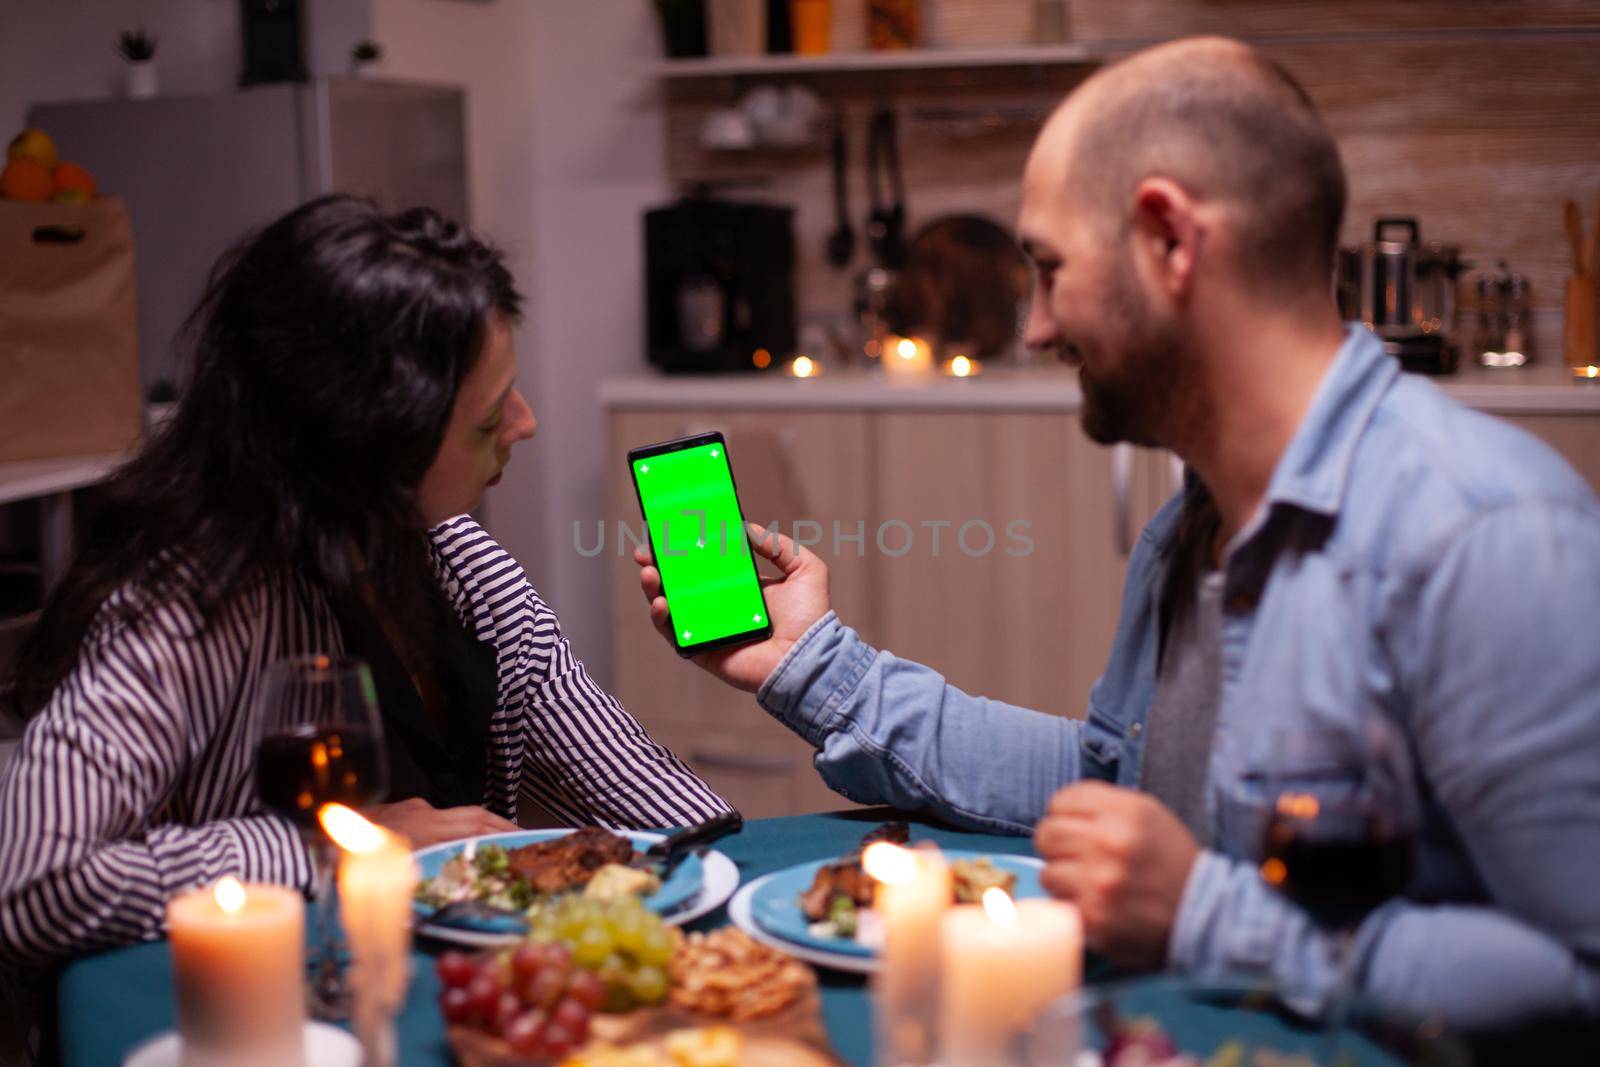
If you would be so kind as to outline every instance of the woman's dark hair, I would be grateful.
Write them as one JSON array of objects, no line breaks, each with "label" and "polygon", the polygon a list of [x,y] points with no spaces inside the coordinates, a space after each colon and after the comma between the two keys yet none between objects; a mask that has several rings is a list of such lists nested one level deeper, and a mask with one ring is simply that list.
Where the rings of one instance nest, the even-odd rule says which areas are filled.
[{"label": "woman's dark hair", "polygon": [[38,711],[74,665],[84,636],[110,593],[130,581],[155,598],[180,593],[211,623],[225,604],[257,582],[295,574],[309,581],[339,610],[363,604],[402,624],[439,601],[414,491],[439,450],[460,385],[482,350],[492,313],[517,318],[521,300],[498,252],[430,208],[385,215],[370,200],[331,195],[306,203],[239,243],[220,260],[184,330],[191,367],[180,406],[170,422],[104,486],[104,501],[66,576],[10,669],[14,709],[25,719]]}]

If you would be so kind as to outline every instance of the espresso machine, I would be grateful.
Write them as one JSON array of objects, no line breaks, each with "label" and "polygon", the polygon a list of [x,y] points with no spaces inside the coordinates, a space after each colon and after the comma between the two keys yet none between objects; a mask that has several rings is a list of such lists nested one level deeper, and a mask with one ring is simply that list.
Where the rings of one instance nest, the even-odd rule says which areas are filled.
[{"label": "espresso machine", "polygon": [[795,301],[793,210],[787,207],[716,199],[703,187],[672,205],[650,210],[645,215],[645,266],[648,360],[664,372],[701,374],[756,371],[778,366],[796,347],[797,320]]},{"label": "espresso machine", "polygon": [[1410,217],[1381,217],[1375,220],[1373,240],[1356,248],[1339,249],[1337,288],[1339,307],[1344,318],[1362,322],[1380,337],[1387,352],[1399,359],[1405,370],[1433,374],[1451,373],[1456,369],[1460,349],[1455,340],[1458,278],[1472,264],[1461,258],[1459,246],[1439,243],[1422,244],[1417,219]]}]

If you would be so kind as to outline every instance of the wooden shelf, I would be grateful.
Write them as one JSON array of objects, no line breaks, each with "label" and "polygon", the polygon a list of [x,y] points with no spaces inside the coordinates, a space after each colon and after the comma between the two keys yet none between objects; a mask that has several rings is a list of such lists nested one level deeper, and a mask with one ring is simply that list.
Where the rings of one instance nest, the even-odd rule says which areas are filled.
[{"label": "wooden shelf", "polygon": [[662,60],[656,64],[656,74],[663,79],[700,79],[739,76],[776,76],[810,74],[856,74],[916,70],[962,70],[980,68],[1012,68],[1094,66],[1099,62],[1098,55],[1080,44],[1032,45],[998,48],[948,48],[837,52],[818,55],[775,55],[716,57]]}]

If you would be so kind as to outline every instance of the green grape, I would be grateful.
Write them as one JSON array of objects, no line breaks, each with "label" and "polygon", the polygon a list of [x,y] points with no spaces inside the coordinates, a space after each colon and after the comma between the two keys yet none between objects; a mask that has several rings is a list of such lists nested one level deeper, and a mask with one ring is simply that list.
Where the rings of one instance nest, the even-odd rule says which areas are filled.
[{"label": "green grape", "polygon": [[658,924],[647,931],[636,954],[641,963],[665,966],[673,956],[675,948],[674,940],[668,930]]},{"label": "green grape", "polygon": [[612,932],[618,947],[630,953],[636,954],[643,946],[648,926],[643,912],[627,909],[616,915],[612,921]]},{"label": "green grape", "polygon": [[642,1004],[655,1004],[665,999],[668,988],[668,977],[660,967],[646,965],[639,968],[632,974],[629,984],[634,997]]},{"label": "green grape", "polygon": [[578,937],[573,947],[574,960],[580,965],[589,968],[597,967],[612,954],[615,943],[613,936],[603,925],[595,924],[584,929]]}]

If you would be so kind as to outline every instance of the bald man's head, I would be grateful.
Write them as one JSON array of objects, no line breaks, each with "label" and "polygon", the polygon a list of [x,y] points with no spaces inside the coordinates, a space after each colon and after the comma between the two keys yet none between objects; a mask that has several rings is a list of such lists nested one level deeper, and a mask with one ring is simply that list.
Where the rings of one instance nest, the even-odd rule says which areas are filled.
[{"label": "bald man's head", "polygon": [[1042,133],[1029,168],[1041,168],[1034,181],[1060,181],[1060,194],[1078,197],[1088,214],[1116,233],[1129,224],[1137,183],[1150,176],[1171,179],[1197,198],[1222,206],[1234,221],[1241,276],[1276,294],[1329,283],[1346,199],[1345,178],[1336,147],[1305,91],[1277,65],[1245,45],[1218,37],[1174,42],[1144,51],[1093,76],[1062,105]]}]

